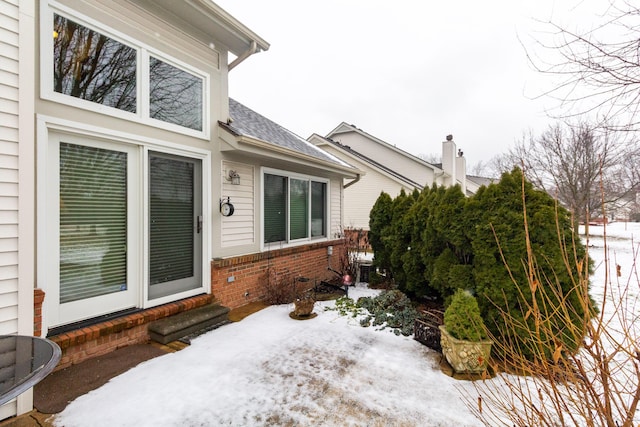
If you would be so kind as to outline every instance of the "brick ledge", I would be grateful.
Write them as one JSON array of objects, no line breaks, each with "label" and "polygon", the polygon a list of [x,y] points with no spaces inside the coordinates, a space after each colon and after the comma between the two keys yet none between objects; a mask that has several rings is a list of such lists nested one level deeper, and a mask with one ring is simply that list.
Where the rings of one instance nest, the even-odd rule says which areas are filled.
[{"label": "brick ledge", "polygon": [[344,244],[344,239],[340,238],[339,239],[329,240],[324,240],[320,242],[315,242],[282,248],[276,248],[261,252],[244,255],[234,256],[226,258],[215,258],[211,260],[211,268],[219,268],[248,263],[253,263],[280,257],[301,253],[305,253],[314,250],[330,246],[338,246]]},{"label": "brick ledge", "polygon": [[138,312],[122,316],[122,317],[70,331],[49,337],[49,339],[59,345],[63,352],[72,347],[113,334],[147,324],[153,321],[202,306],[210,303],[214,300],[213,295],[199,295],[174,302],[151,308]]}]

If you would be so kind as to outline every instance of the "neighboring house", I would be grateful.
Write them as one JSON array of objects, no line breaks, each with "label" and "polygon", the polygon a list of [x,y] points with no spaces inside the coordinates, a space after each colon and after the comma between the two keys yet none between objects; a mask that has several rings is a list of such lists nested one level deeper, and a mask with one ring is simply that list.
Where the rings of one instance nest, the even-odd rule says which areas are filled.
[{"label": "neighboring house", "polygon": [[[342,217],[343,181],[355,179],[360,171],[227,97],[229,71],[253,54],[268,49],[270,45],[210,0],[0,0],[0,117],[3,128],[0,145],[0,333],[46,335],[64,349],[60,368],[129,344],[147,341],[149,322],[213,302],[234,308],[260,299],[270,267],[317,280],[333,277],[327,267],[342,255]],[[32,409],[30,392],[0,408],[0,419]]]},{"label": "neighboring house", "polygon": [[632,190],[616,201],[607,203],[606,208],[608,218],[612,221],[640,221],[640,190]]},{"label": "neighboring house", "polygon": [[471,195],[477,193],[478,189],[483,186],[488,186],[493,183],[497,183],[500,179],[471,175],[467,175],[466,180],[467,178],[467,195]]},{"label": "neighboring house", "polygon": [[416,189],[420,190],[433,184],[446,186],[459,185],[465,194],[473,194],[480,186],[477,181],[466,176],[466,160],[450,135],[442,144],[442,164],[435,165],[425,161],[369,134],[354,126],[343,122],[325,137],[314,134],[307,139],[311,142],[364,172],[357,180],[345,182],[344,203],[344,223],[347,228],[369,230],[369,212],[382,191],[393,197],[397,196],[402,190],[409,193]]}]

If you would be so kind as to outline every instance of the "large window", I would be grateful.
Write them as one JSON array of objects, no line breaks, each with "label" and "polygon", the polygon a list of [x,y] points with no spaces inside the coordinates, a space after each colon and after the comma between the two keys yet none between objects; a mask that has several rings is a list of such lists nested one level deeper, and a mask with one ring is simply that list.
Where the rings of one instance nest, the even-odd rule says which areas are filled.
[{"label": "large window", "polygon": [[54,68],[53,72],[54,84],[54,91],[60,93],[133,113],[137,112],[136,50],[119,42],[59,15],[54,15]]},{"label": "large window", "polygon": [[197,130],[202,130],[202,113],[203,107],[202,100],[203,86],[202,79],[167,63],[155,57],[151,57],[149,65],[150,91],[150,116],[155,119]]},{"label": "large window", "polygon": [[327,184],[324,182],[319,182],[311,181],[311,236],[314,237],[326,236],[326,227],[327,223],[326,218],[326,206],[327,194],[326,190]]},{"label": "large window", "polygon": [[[53,71],[43,73],[53,79],[51,92],[72,97],[81,101],[84,108],[97,110],[102,113],[148,122],[161,127],[189,130],[205,136],[207,80],[204,75],[187,69],[186,65],[164,59],[133,42],[118,40],[102,31],[81,24],[57,13],[53,13]],[[45,87],[52,83],[44,82]],[[102,106],[111,107],[106,110]]]},{"label": "large window", "polygon": [[298,241],[306,239],[325,237],[327,225],[327,183],[310,177],[290,176],[283,173],[264,173],[264,206],[263,210],[264,218],[264,243]]},{"label": "large window", "polygon": [[285,241],[287,234],[287,183],[288,181],[286,177],[268,174],[264,174],[264,243],[272,242]]}]

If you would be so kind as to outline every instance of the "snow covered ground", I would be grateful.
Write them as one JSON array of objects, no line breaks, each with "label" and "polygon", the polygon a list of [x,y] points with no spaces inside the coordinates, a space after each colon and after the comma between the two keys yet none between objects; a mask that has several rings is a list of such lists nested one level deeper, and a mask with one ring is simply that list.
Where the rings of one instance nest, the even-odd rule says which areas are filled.
[{"label": "snow covered ground", "polygon": [[[191,346],[179,352],[165,355],[143,363],[71,403],[55,420],[56,426],[137,426],[383,426],[481,426],[465,405],[461,392],[474,395],[475,389],[469,382],[453,380],[439,370],[439,355],[409,337],[397,336],[387,330],[379,331],[372,327],[362,328],[356,320],[323,309],[335,302],[318,302],[315,308],[318,317],[302,321],[290,319],[291,305],[272,306],[250,316],[240,322],[228,325],[193,340]],[[633,250],[638,251],[640,224],[615,223],[607,227],[610,254],[614,262],[621,265],[623,278],[632,276]],[[594,297],[599,298],[604,278],[602,238],[592,237],[590,254],[597,262],[593,281]],[[355,298],[376,293],[360,283],[349,295]],[[603,227],[591,227],[591,234],[597,234]]]}]

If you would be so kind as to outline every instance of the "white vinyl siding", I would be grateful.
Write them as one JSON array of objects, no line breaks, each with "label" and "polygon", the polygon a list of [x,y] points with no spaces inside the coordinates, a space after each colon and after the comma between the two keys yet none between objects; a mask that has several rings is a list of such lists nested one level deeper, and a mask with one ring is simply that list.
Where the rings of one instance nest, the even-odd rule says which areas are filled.
[{"label": "white vinyl siding", "polygon": [[[18,213],[19,139],[19,20],[20,8],[17,0],[0,0],[0,130],[0,202],[0,334],[12,334],[21,332],[18,321],[19,311],[18,224],[19,211]],[[0,407],[0,420],[32,409],[30,395],[8,403]]]},{"label": "white vinyl siding", "polygon": [[[352,157],[345,158],[345,160],[351,163],[358,169],[365,172],[357,183],[342,190],[343,194],[343,224],[345,228],[351,228],[369,230],[369,214],[371,209],[382,191],[386,192],[392,197],[396,197],[403,188],[408,193],[412,192],[413,188],[399,179],[378,169],[372,168],[369,164]],[[330,146],[321,147],[335,156],[340,157],[342,152]],[[345,183],[353,182],[353,179],[346,179]],[[335,199],[331,204],[339,202]],[[332,227],[339,227],[339,225],[332,225]]]},{"label": "white vinyl siding", "polygon": [[[221,176],[222,188],[221,195],[223,199],[229,198],[231,203],[234,207],[234,211],[233,215],[226,217],[221,215],[222,237],[222,247],[228,247],[242,245],[254,244],[256,240],[255,231],[255,186],[254,167],[250,165],[234,162],[222,161]],[[240,185],[233,185],[227,178],[230,170],[237,172],[240,177]]]},{"label": "white vinyl siding", "polygon": [[347,226],[349,224],[343,224],[342,199],[342,195],[343,191],[342,186],[342,179],[333,179],[330,183],[330,205],[329,209],[330,215],[330,223],[328,231],[328,237],[332,238],[343,232],[343,226]]},{"label": "white vinyl siding", "polygon": [[382,191],[386,192],[392,197],[396,197],[403,188],[408,193],[412,192],[413,188],[402,185],[395,180],[363,165],[357,166],[366,171],[366,175],[356,184],[345,189],[345,200],[349,200],[345,204],[345,227],[350,227],[367,230],[369,229],[369,214],[371,209]]},{"label": "white vinyl siding", "polygon": [[[331,136],[333,140],[350,147],[355,151],[367,157],[372,160],[388,167],[393,170],[400,173],[407,178],[419,184],[423,187],[425,185],[431,186],[435,178],[434,169],[425,164],[427,163],[412,155],[386,143],[381,143],[354,132]],[[344,156],[337,152],[338,158],[344,158]],[[336,153],[332,149],[330,152]],[[356,186],[360,186],[359,182]]]},{"label": "white vinyl siding", "polygon": [[382,191],[395,198],[403,189],[408,193],[413,192],[413,187],[403,183],[398,179],[388,174],[384,174],[378,170],[373,168],[366,163],[351,160],[355,164],[357,168],[366,172],[357,183],[344,189],[344,227],[358,229],[369,230],[369,217],[370,211]]},{"label": "white vinyl siding", "polygon": [[2,130],[0,134],[0,321],[0,334],[9,334],[18,332],[18,163],[18,23],[19,9],[17,1],[0,1],[0,20],[1,24],[0,35],[0,126]]}]

